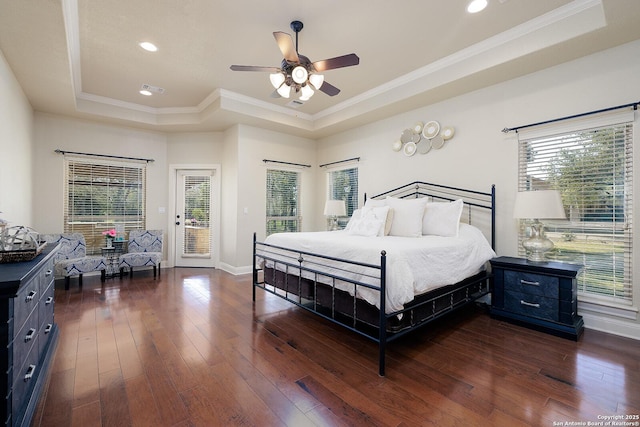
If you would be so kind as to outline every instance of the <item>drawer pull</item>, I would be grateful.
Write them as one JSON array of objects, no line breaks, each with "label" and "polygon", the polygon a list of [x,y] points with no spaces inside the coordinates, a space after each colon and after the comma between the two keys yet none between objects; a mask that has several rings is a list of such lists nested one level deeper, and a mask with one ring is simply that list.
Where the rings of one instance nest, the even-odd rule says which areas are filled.
[{"label": "drawer pull", "polygon": [[51,276],[53,272],[53,270],[49,269],[45,272],[45,277]]},{"label": "drawer pull", "polygon": [[30,328],[28,332],[25,336],[24,341],[27,342],[34,338],[35,332],[36,334],[36,329],[32,328]]},{"label": "drawer pull", "polygon": [[52,328],[53,325],[50,322],[45,328],[44,333],[47,334],[51,332]]},{"label": "drawer pull", "polygon": [[522,301],[521,299],[520,304],[523,305],[536,308],[540,308],[540,304],[536,303],[530,303],[523,300]]},{"label": "drawer pull", "polygon": [[49,305],[49,304],[53,303],[53,297],[48,297],[45,301],[45,305]]},{"label": "drawer pull", "polygon": [[521,279],[520,281],[522,285],[536,286],[540,286],[540,284],[539,282],[529,281]]},{"label": "drawer pull", "polygon": [[24,380],[25,382],[32,378],[35,372],[36,366],[37,365],[29,365],[29,367],[26,374],[25,373]]},{"label": "drawer pull", "polygon": [[31,290],[27,296],[26,295],[25,301],[28,302],[33,300],[37,294],[38,292],[34,290]]}]

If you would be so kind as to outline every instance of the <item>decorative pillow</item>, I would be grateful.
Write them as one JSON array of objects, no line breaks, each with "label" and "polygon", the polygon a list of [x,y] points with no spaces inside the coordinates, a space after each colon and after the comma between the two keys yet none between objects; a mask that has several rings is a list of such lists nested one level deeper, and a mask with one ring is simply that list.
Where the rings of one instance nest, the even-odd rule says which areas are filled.
[{"label": "decorative pillow", "polygon": [[463,208],[463,201],[461,199],[451,202],[443,202],[427,203],[422,223],[422,235],[434,235],[448,237],[457,237],[459,228],[460,219]]},{"label": "decorative pillow", "polygon": [[352,215],[344,229],[345,231],[349,231],[352,226],[353,228],[353,224],[359,220],[360,218],[361,220],[362,211],[361,209],[357,209],[353,211]]},{"label": "decorative pillow", "polygon": [[361,210],[360,218],[353,221],[348,231],[349,234],[371,237],[384,235],[384,228],[389,208],[388,206],[374,208],[365,206]]},{"label": "decorative pillow", "polygon": [[422,224],[425,207],[428,201],[426,198],[406,199],[401,199],[390,197],[386,197],[387,205],[394,211],[392,223],[389,235],[393,236],[410,237],[420,237],[422,234]]},{"label": "decorative pillow", "polygon": [[[365,203],[365,207],[382,207],[387,206],[386,199],[376,200],[378,199],[368,199]],[[390,209],[388,213],[385,225],[384,236],[389,235],[393,219],[393,209]]]}]

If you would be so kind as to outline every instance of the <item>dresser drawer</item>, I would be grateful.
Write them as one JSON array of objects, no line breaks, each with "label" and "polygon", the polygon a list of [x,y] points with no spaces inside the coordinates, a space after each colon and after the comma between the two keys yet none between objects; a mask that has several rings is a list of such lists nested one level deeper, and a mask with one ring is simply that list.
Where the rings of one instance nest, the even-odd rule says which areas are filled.
[{"label": "dresser drawer", "polygon": [[12,354],[14,369],[14,375],[17,375],[33,346],[39,333],[40,325],[38,317],[38,312],[36,309],[26,321],[21,329],[15,334],[12,346]]},{"label": "dresser drawer", "polygon": [[48,288],[48,287],[54,280],[54,260],[50,259],[42,266],[38,273],[37,279],[40,289],[41,293]]},{"label": "dresser drawer", "polygon": [[33,280],[28,283],[24,287],[13,300],[14,318],[14,331],[20,330],[24,324],[26,320],[37,307],[40,296],[40,288],[38,280]]},{"label": "dresser drawer", "polygon": [[39,325],[40,323],[39,338],[40,354],[42,354],[46,348],[53,328],[54,318],[54,286],[50,285],[44,292],[39,304]]},{"label": "dresser drawer", "polygon": [[558,299],[559,280],[557,277],[517,271],[508,270],[504,272],[504,283],[505,291],[512,290],[529,294],[541,296],[546,296]]},{"label": "dresser drawer", "polygon": [[518,314],[557,322],[559,318],[559,303],[557,299],[509,290],[505,292],[505,297],[504,306],[505,310]]},{"label": "dresser drawer", "polygon": [[38,352],[38,346],[37,344],[38,336],[36,335],[34,346],[28,354],[21,369],[16,368],[14,371],[14,379],[11,398],[14,421],[16,421],[16,416],[21,413],[29,395],[30,395],[35,383],[40,368],[39,363],[41,362]]}]

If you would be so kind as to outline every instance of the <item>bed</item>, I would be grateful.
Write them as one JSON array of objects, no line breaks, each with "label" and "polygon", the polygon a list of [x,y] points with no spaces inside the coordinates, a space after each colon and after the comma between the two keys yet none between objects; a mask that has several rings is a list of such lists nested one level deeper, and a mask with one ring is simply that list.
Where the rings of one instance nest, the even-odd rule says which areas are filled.
[{"label": "bed", "polygon": [[495,256],[495,187],[483,192],[417,181],[365,199],[365,204],[353,214],[344,230],[321,232],[276,233],[259,242],[253,237],[253,298],[255,302],[257,288],[273,294],[376,342],[379,348],[378,373],[384,377],[386,344],[484,296],[490,292],[490,275],[486,263]]}]

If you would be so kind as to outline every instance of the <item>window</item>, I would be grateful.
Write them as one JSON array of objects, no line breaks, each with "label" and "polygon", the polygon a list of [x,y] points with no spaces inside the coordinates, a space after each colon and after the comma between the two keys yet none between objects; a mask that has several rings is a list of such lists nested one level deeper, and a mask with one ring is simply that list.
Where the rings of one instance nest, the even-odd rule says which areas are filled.
[{"label": "window", "polygon": [[346,217],[338,220],[341,226],[345,225],[348,219],[358,207],[358,167],[353,168],[329,171],[327,174],[328,176],[328,199],[333,200],[344,200],[346,207]]},{"label": "window", "polygon": [[64,221],[63,230],[68,233],[75,232],[82,233],[87,241],[87,254],[98,254],[105,243],[104,231],[114,229],[118,232],[116,238],[126,239],[129,230],[146,228],[145,206],[146,184],[146,163],[135,163],[104,161],[92,159],[65,157],[65,200],[63,217]]},{"label": "window", "polygon": [[[586,265],[583,273],[579,278],[578,289],[581,296],[587,295],[619,302],[631,303],[633,278],[632,259],[632,158],[633,124],[628,122],[580,130],[573,130],[550,136],[539,136],[526,139],[521,137],[519,149],[519,191],[557,189],[561,192],[567,220],[555,221],[546,221],[547,236],[555,243],[554,252],[548,257],[561,261],[574,262]],[[520,241],[526,233],[526,226],[520,234]]]},{"label": "window", "polygon": [[266,201],[266,232],[267,236],[277,232],[295,232],[300,231],[301,225],[301,218],[299,210],[300,178],[300,173],[292,171],[272,169],[267,169],[267,176]]}]

